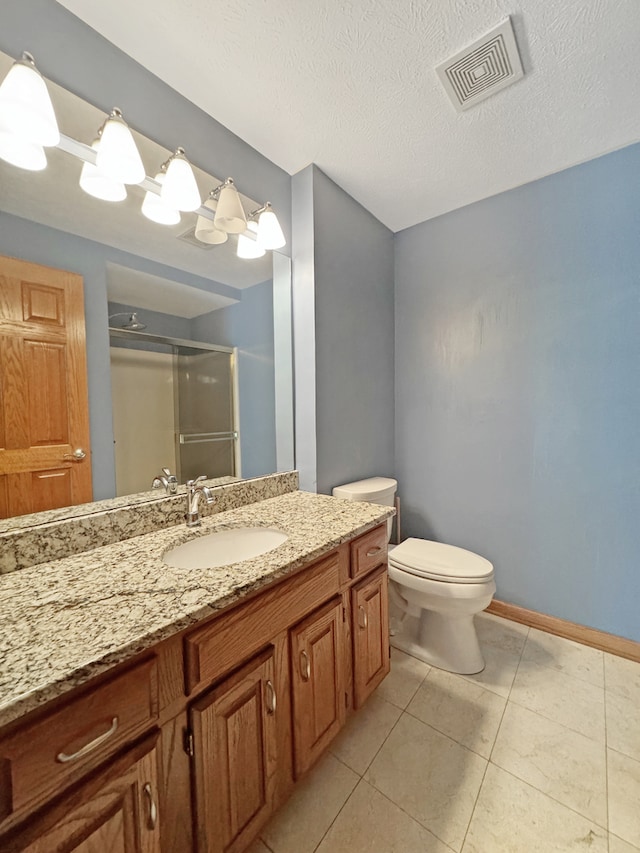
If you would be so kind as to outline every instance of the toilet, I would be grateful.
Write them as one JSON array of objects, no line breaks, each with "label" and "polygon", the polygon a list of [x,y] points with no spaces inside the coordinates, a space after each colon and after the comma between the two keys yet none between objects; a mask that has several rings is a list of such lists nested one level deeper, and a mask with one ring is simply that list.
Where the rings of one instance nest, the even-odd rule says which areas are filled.
[{"label": "toilet", "polygon": [[[485,666],[474,623],[474,615],[487,608],[496,590],[492,564],[483,557],[459,547],[419,538],[408,538],[399,545],[389,547],[389,562],[391,629],[391,645],[438,668],[461,674],[471,674],[481,672]],[[398,482],[392,478],[374,477],[335,487],[332,492],[335,497],[351,500],[366,501],[392,507]],[[390,536],[393,520],[389,520],[388,531]]]}]

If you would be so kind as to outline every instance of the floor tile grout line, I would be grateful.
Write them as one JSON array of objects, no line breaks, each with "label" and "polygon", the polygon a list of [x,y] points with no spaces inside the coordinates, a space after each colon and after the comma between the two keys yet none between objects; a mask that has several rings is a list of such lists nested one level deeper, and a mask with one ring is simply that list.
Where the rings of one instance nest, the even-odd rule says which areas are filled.
[{"label": "floor tile grout line", "polygon": [[359,777],[354,787],[345,801],[336,814],[314,849],[314,853],[318,850],[324,839],[353,795],[361,781],[369,784],[364,776],[383,747],[391,733],[395,728],[405,712],[401,710],[401,712],[390,730],[385,737],[382,743],[369,762],[362,774],[352,768],[331,751],[331,747],[328,748],[334,758],[335,758],[357,776]]},{"label": "floor tile grout line", "polygon": [[329,825],[323,834],[318,843],[313,849],[313,853],[317,851],[322,844],[325,838],[348,803],[361,782],[365,781],[362,776],[356,773],[359,777],[350,793],[331,821]]},{"label": "floor tile grout line", "polygon": [[419,826],[443,844],[450,850],[455,853],[454,848],[452,848],[450,844],[446,842],[431,829],[411,814],[402,806],[389,797],[386,793],[377,788],[374,783],[369,781],[363,777],[361,781],[367,785],[380,795],[405,815],[413,822]]},{"label": "floor tile grout line", "polygon": [[533,713],[549,721],[562,726],[568,730],[587,738],[595,743],[604,744],[606,745],[606,732],[604,732],[604,738],[598,738],[590,736],[583,731],[581,731],[557,720],[538,710],[532,709],[521,702],[513,699],[509,699],[508,702]]},{"label": "floor tile grout line", "polygon": [[[485,761],[489,761],[489,758],[485,755],[483,755],[472,747],[457,740],[453,736],[446,733],[439,729],[434,725],[425,721],[412,712],[408,710],[404,712],[413,719],[432,729],[435,732],[452,741],[457,745],[469,751]],[[505,709],[507,703],[505,699]],[[503,710],[503,716],[504,714],[504,708]]]},{"label": "floor tile grout line", "polygon": [[484,785],[488,768],[491,763],[491,759],[510,699],[509,699],[511,692],[524,652],[530,631],[529,627],[526,633],[524,642],[521,649],[517,667],[506,699],[500,720],[484,771],[480,786],[479,787],[465,832],[461,847],[461,851],[464,849],[477,807],[478,802]]},{"label": "floor tile grout line", "polygon": [[617,754],[628,760],[640,765],[640,759],[625,752],[619,749],[614,748],[610,746],[607,746],[607,750]]},{"label": "floor tile grout line", "polygon": [[483,776],[475,798],[472,810],[465,831],[460,850],[462,851],[465,846],[469,832],[476,810],[479,798],[483,787],[490,762],[486,759],[486,764],[483,772]]},{"label": "floor tile grout line", "polygon": [[[602,684],[596,684],[588,679],[582,678],[564,670],[553,667],[529,658],[524,658],[524,661],[532,664],[536,667],[549,671],[578,682],[582,684],[586,684],[598,689],[604,690],[604,678]],[[522,655],[520,661],[522,663]]]},{"label": "floor tile grout line", "polygon": [[599,829],[603,832],[609,834],[609,829],[596,821],[586,816],[582,813],[578,811],[573,807],[562,802],[550,794],[541,790],[534,785],[527,781],[522,779],[514,773],[492,762],[487,762],[510,776],[517,781],[540,794],[563,808],[565,808],[571,812]]}]

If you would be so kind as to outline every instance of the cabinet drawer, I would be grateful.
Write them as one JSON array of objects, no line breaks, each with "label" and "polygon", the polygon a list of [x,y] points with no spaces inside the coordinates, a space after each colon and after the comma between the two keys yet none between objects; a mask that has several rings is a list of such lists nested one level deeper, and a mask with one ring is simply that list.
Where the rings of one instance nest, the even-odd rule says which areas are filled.
[{"label": "cabinet drawer", "polygon": [[190,693],[200,686],[208,685],[234,668],[272,640],[275,636],[332,596],[339,588],[340,554],[336,551],[299,573],[277,585],[266,590],[250,601],[221,616],[207,625],[190,633],[185,639],[186,671],[186,692]]},{"label": "cabinet drawer", "polygon": [[79,778],[126,743],[151,727],[158,717],[156,660],[152,657],[73,699],[63,706],[31,723],[26,724],[0,741],[0,820],[15,812],[38,806]]},{"label": "cabinet drawer", "polygon": [[351,577],[354,578],[362,576],[383,563],[387,561],[387,527],[386,523],[359,537],[351,545]]}]

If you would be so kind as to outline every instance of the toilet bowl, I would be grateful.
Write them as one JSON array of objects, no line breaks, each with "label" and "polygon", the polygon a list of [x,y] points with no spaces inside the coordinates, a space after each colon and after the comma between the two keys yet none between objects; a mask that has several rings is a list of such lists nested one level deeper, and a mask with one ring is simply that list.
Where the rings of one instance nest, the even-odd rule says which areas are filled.
[{"label": "toilet bowl", "polygon": [[480,672],[485,666],[474,624],[474,616],[488,606],[496,590],[491,563],[478,555],[461,548],[427,540],[411,538],[391,550],[389,556],[392,626],[391,645],[435,666],[455,673],[468,674]]},{"label": "toilet bowl", "polygon": [[[487,608],[496,590],[492,564],[483,557],[459,547],[417,538],[410,538],[389,549],[391,645],[441,669],[462,674],[473,674],[481,671],[485,665],[474,624],[474,615]],[[398,483],[390,478],[376,477],[333,488],[333,496],[354,500],[363,500],[391,506]]]}]

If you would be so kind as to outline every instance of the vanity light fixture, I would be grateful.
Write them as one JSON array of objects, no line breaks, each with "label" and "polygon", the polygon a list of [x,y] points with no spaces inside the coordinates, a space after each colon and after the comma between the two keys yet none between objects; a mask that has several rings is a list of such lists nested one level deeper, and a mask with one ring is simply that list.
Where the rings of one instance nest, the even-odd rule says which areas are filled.
[{"label": "vanity light fixture", "polygon": [[210,193],[210,197],[216,200],[217,204],[214,222],[216,228],[227,233],[241,234],[247,229],[247,218],[239,195],[232,178],[228,178],[225,182],[221,184]]},{"label": "vanity light fixture", "polygon": [[[179,210],[171,207],[164,201],[161,195],[151,191],[147,191],[141,207],[141,211],[145,217],[154,222],[165,225],[175,225],[179,223],[181,219]],[[162,166],[161,171],[156,174],[155,181],[163,186],[166,176],[166,172]]]},{"label": "vanity light fixture", "polygon": [[160,197],[165,204],[170,208],[185,212],[195,211],[201,204],[201,195],[191,166],[185,155],[185,151],[182,147],[178,147],[173,155],[162,165],[161,170],[165,172],[165,177],[162,185]]},{"label": "vanity light fixture", "polygon": [[251,214],[252,219],[257,219],[258,226],[257,235],[258,242],[267,250],[272,250],[282,248],[287,244],[280,224],[270,202],[266,202],[264,206],[258,209]]},{"label": "vanity light fixture", "polygon": [[56,146],[60,141],[60,135],[52,103],[44,79],[36,67],[33,56],[25,51],[20,59],[15,61],[0,86],[0,157],[13,165],[33,171],[42,170],[46,165],[46,158],[43,147]]},{"label": "vanity light fixture", "polygon": [[[208,219],[201,215],[198,215],[194,233],[194,236],[201,242],[212,245],[217,245],[225,243],[228,238],[228,233],[216,228],[214,220]],[[217,201],[213,196],[215,191],[212,191],[203,206],[215,213],[217,206]]]},{"label": "vanity light fixture", "polygon": [[40,171],[47,167],[47,161],[44,149],[41,145],[34,144],[21,139],[13,134],[0,129],[0,158],[11,164],[20,168],[32,171]]},{"label": "vanity light fixture", "polygon": [[145,169],[131,131],[123,118],[122,113],[118,108],[113,108],[110,114],[98,132],[99,142],[96,157],[96,166],[102,175],[114,181],[124,184],[140,184],[146,176]]},{"label": "vanity light fixture", "polygon": [[253,259],[263,257],[266,251],[264,247],[257,239],[258,227],[258,223],[251,219],[247,224],[247,229],[257,236],[253,239],[243,234],[238,235],[237,256],[242,259]]},{"label": "vanity light fixture", "polygon": [[[95,164],[85,161],[82,168],[79,183],[80,187],[88,194],[101,200],[117,202],[122,201],[126,198],[127,194],[125,185],[103,174]],[[92,144],[92,148],[97,151],[100,141],[99,136]]]}]

